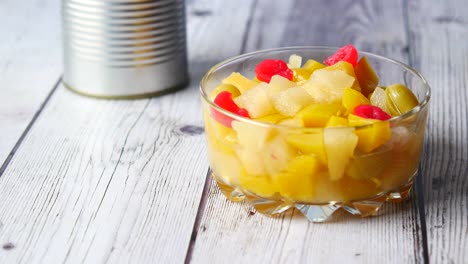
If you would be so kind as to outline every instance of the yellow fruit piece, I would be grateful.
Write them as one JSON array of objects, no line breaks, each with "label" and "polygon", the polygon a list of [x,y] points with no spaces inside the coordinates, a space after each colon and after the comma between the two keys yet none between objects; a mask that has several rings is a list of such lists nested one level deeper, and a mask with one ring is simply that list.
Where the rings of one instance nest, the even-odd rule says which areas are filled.
[{"label": "yellow fruit piece", "polygon": [[238,90],[242,93],[255,87],[259,84],[258,83],[245,77],[239,73],[237,72],[233,72],[233,73],[222,81],[223,84],[227,84],[235,86]]},{"label": "yellow fruit piece", "polygon": [[262,122],[272,123],[273,124],[277,124],[281,121],[290,117],[279,114],[270,114],[272,115],[268,115],[258,118],[254,119],[254,120]]},{"label": "yellow fruit piece", "polygon": [[329,120],[327,122],[326,127],[344,127],[348,126],[348,122],[347,118],[336,116],[331,116]]},{"label": "yellow fruit piece", "polygon": [[302,82],[308,80],[313,72],[306,69],[300,68],[295,68],[293,69],[292,70],[294,75],[293,76],[293,81],[296,82]]},{"label": "yellow fruit piece", "polygon": [[327,158],[324,146],[324,137],[322,131],[318,131],[315,133],[305,134],[289,134],[285,136],[286,142],[292,146],[300,151],[301,153],[306,154],[314,155],[320,161],[324,164],[328,163],[327,162]]},{"label": "yellow fruit piece", "polygon": [[340,61],[330,66],[325,67],[324,70],[330,71],[339,70],[344,72],[355,79],[353,83],[350,87],[358,91],[361,91],[361,89],[357,80],[353,65],[345,61]]},{"label": "yellow fruit piece", "polygon": [[346,128],[324,128],[324,140],[325,150],[327,155],[328,161],[328,169],[331,181],[340,180],[344,175],[345,170],[350,160],[353,156],[354,150],[358,142],[358,138],[353,132],[355,128]]},{"label": "yellow fruit piece", "polygon": [[297,157],[290,161],[287,171],[277,174],[274,178],[279,188],[281,195],[295,201],[305,201],[312,200],[315,192],[317,174],[321,166],[319,162],[315,157],[308,155],[303,155]]},{"label": "yellow fruit piece", "polygon": [[360,92],[350,88],[348,88],[344,90],[342,99],[342,103],[345,108],[346,108],[348,113],[352,113],[353,112],[355,107],[364,104],[370,104],[369,100]]},{"label": "yellow fruit piece", "polygon": [[254,176],[247,174],[243,169],[240,174],[240,184],[241,188],[246,189],[246,190],[259,196],[267,198],[272,196],[279,192],[278,185],[267,175]]},{"label": "yellow fruit piece", "polygon": [[221,92],[226,91],[231,93],[232,94],[232,98],[234,98],[240,95],[240,92],[235,86],[227,84],[219,84],[210,94],[210,96],[209,96],[211,100],[215,100],[213,99]]},{"label": "yellow fruit piece", "polygon": [[302,66],[302,69],[310,71],[312,73],[316,70],[321,69],[326,67],[325,65],[317,61],[310,59]]},{"label": "yellow fruit piece", "polygon": [[349,75],[344,71],[340,70],[334,70],[318,69],[311,75],[310,79],[303,84],[301,86],[311,95],[315,102],[320,103],[341,103],[342,96],[345,89],[351,87],[356,79]]},{"label": "yellow fruit piece", "polygon": [[352,158],[347,168],[346,173],[351,177],[355,179],[370,179],[374,178],[373,182],[374,181],[379,180],[375,177],[379,177],[388,166],[391,166],[392,158],[392,153],[391,148],[385,148],[375,153],[371,153],[364,155],[356,156]]},{"label": "yellow fruit piece", "polygon": [[272,114],[276,112],[268,94],[269,86],[267,83],[260,83],[255,87],[242,93],[242,94],[234,99],[234,101],[238,106],[247,110],[251,118],[256,118]]},{"label": "yellow fruit piece", "polygon": [[357,81],[358,81],[361,88],[361,92],[366,96],[367,96],[374,91],[374,90],[377,86],[379,82],[379,79],[377,75],[370,64],[365,56],[363,56],[358,62],[355,68],[354,69],[356,75]]},{"label": "yellow fruit piece", "polygon": [[313,104],[306,107],[297,114],[297,118],[301,119],[303,122],[305,127],[324,127],[331,116],[338,116],[343,114],[347,111],[341,105],[335,104]]},{"label": "yellow fruit piece", "polygon": [[362,128],[358,128],[353,132],[359,137],[358,149],[366,153],[370,152],[379,147],[389,140],[391,136],[391,132],[390,125],[389,121],[383,121],[372,119],[363,118],[352,114],[348,115],[348,122],[349,126],[354,126],[371,125]]}]

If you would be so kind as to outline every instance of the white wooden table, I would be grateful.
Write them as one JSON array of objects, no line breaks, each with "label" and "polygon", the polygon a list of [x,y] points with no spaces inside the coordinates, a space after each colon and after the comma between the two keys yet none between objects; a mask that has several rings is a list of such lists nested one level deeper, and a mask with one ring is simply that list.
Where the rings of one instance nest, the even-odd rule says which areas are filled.
[{"label": "white wooden table", "polygon": [[[1,0],[0,8],[0,263],[254,263],[468,263],[468,2],[461,0],[364,1],[288,0],[186,0],[191,85],[184,90],[160,97],[129,101],[98,100],[77,95],[65,89],[61,83],[62,65],[59,0]],[[343,214],[326,224],[312,224],[294,211],[276,218],[264,217],[245,204],[228,202],[209,178],[197,85],[202,75],[216,62],[241,53],[265,48],[300,45],[327,45],[338,46],[352,42],[360,49],[392,57],[410,64],[426,76],[433,89],[424,156],[421,165],[422,177],[418,178],[415,191],[409,201],[384,206],[384,215],[363,219]]]}]

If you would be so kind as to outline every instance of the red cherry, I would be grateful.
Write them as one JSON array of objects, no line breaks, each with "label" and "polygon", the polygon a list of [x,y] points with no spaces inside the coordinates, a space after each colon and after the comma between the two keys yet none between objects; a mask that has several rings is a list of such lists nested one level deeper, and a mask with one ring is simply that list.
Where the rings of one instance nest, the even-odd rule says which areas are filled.
[{"label": "red cherry", "polygon": [[391,118],[392,117],[380,108],[376,106],[370,105],[360,105],[356,107],[355,108],[353,112],[353,113],[358,116],[365,118],[381,120],[383,121],[387,120]]},{"label": "red cherry", "polygon": [[[233,100],[232,95],[229,91],[223,91],[218,94],[217,95],[214,100],[214,103],[220,107],[228,111],[236,114],[241,116],[249,118],[250,117],[247,110],[243,108],[239,108]],[[231,124],[233,120],[232,118],[214,109],[212,109],[212,114],[213,118],[222,124],[227,127],[231,127]]]},{"label": "red cherry", "polygon": [[266,59],[258,64],[255,70],[256,76],[258,80],[269,83],[273,75],[279,75],[286,78],[286,79],[291,80],[293,79],[293,70],[289,69],[285,61],[280,60]]},{"label": "red cherry", "polygon": [[358,53],[356,49],[351,43],[340,48],[337,52],[326,59],[325,59],[324,63],[329,66],[334,64],[340,61],[345,61],[351,64],[355,67],[357,63],[358,55]]}]

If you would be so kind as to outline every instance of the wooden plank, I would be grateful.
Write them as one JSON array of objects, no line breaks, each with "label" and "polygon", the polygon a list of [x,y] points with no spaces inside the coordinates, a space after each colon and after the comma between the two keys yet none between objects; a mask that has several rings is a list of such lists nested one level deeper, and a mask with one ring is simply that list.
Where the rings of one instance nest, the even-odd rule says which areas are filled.
[{"label": "wooden plank", "polygon": [[410,48],[413,66],[422,72],[432,87],[432,99],[427,132],[427,142],[425,148],[424,164],[422,172],[425,189],[425,201],[429,258],[431,263],[468,263],[468,183],[466,179],[468,172],[468,123],[467,119],[468,83],[468,7],[465,1],[450,0],[441,2],[435,1],[408,1],[407,11],[410,30]]},{"label": "wooden plank", "polygon": [[[215,62],[238,53],[251,7],[251,0],[231,2],[187,1],[189,55],[192,81],[191,86],[182,91],[157,98],[131,101],[113,101],[92,99],[76,95],[61,87],[54,94],[25,138],[0,180],[0,246],[0,263],[54,263],[71,262],[98,263],[111,262],[134,263],[180,263],[184,261],[189,244],[208,168],[202,126],[198,85],[201,75]],[[221,45],[216,41],[230,39],[230,45]],[[206,48],[208,42],[212,48]]]},{"label": "wooden plank", "polygon": [[[415,199],[399,204],[385,204],[383,216],[361,219],[345,214],[338,214],[330,223],[318,224],[310,223],[296,212],[286,214],[276,218],[263,217],[247,204],[229,202],[212,183],[192,255],[193,263],[283,263],[422,263],[423,259],[422,237],[418,210]],[[290,1],[278,1],[260,0],[256,8],[246,48],[250,50],[280,46],[313,45],[328,45],[337,46],[348,43],[355,43],[358,48],[403,60],[408,57],[402,1],[308,1],[304,0]]]},{"label": "wooden plank", "polygon": [[59,78],[62,68],[59,10],[60,6],[54,0],[42,1],[38,0],[22,1],[3,0],[0,9],[1,22],[0,27],[1,38],[0,45],[0,80],[1,86],[0,91],[0,167],[5,161],[24,131]]}]

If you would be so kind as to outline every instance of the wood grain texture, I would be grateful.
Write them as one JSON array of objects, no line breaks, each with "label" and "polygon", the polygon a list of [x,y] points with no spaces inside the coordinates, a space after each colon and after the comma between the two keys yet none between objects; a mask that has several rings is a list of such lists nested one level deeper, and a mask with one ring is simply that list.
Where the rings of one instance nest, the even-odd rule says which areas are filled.
[{"label": "wood grain texture", "polygon": [[432,263],[468,263],[468,123],[467,119],[468,105],[468,6],[466,1],[450,0],[452,1],[408,1],[407,12],[410,31],[410,48],[413,66],[421,71],[432,87],[432,100],[428,126],[423,169],[422,173],[425,187],[425,201],[429,258]]},{"label": "wood grain texture", "polygon": [[[409,263],[423,263],[422,236],[416,198],[401,204],[385,204],[383,216],[361,219],[345,214],[338,214],[331,222],[323,224],[310,223],[296,212],[284,215],[277,218],[269,218],[256,213],[254,209],[245,204],[229,202],[218,190],[215,184],[212,184],[194,248],[192,259],[192,263],[205,263],[209,261],[216,263]],[[257,4],[248,37],[247,51],[278,46],[313,45],[328,45],[337,46],[348,43],[354,43],[359,48],[406,61],[408,57],[402,1],[311,1],[301,0],[289,2],[260,0]]]},{"label": "wood grain texture", "polygon": [[0,28],[1,37],[0,46],[0,130],[0,167],[5,161],[15,145],[41,105],[58,80],[62,70],[62,65],[59,12],[60,5],[55,1],[49,0],[45,1],[39,0],[23,1],[3,0],[0,4],[0,15],[1,19]]},{"label": "wood grain texture", "polygon": [[[190,87],[176,93],[156,98],[131,101],[116,101],[100,100],[79,96],[61,87],[57,89],[23,141],[0,180],[0,246],[0,263],[167,263],[180,263],[184,261],[189,244],[208,168],[203,134],[198,84],[200,78],[215,62],[239,53],[239,46],[219,45],[215,48],[206,47],[207,40],[235,38],[241,40],[245,32],[251,1],[242,1],[242,6],[237,3],[199,1],[187,3],[190,66],[192,81]],[[226,17],[233,17],[236,21],[224,22]]]}]

